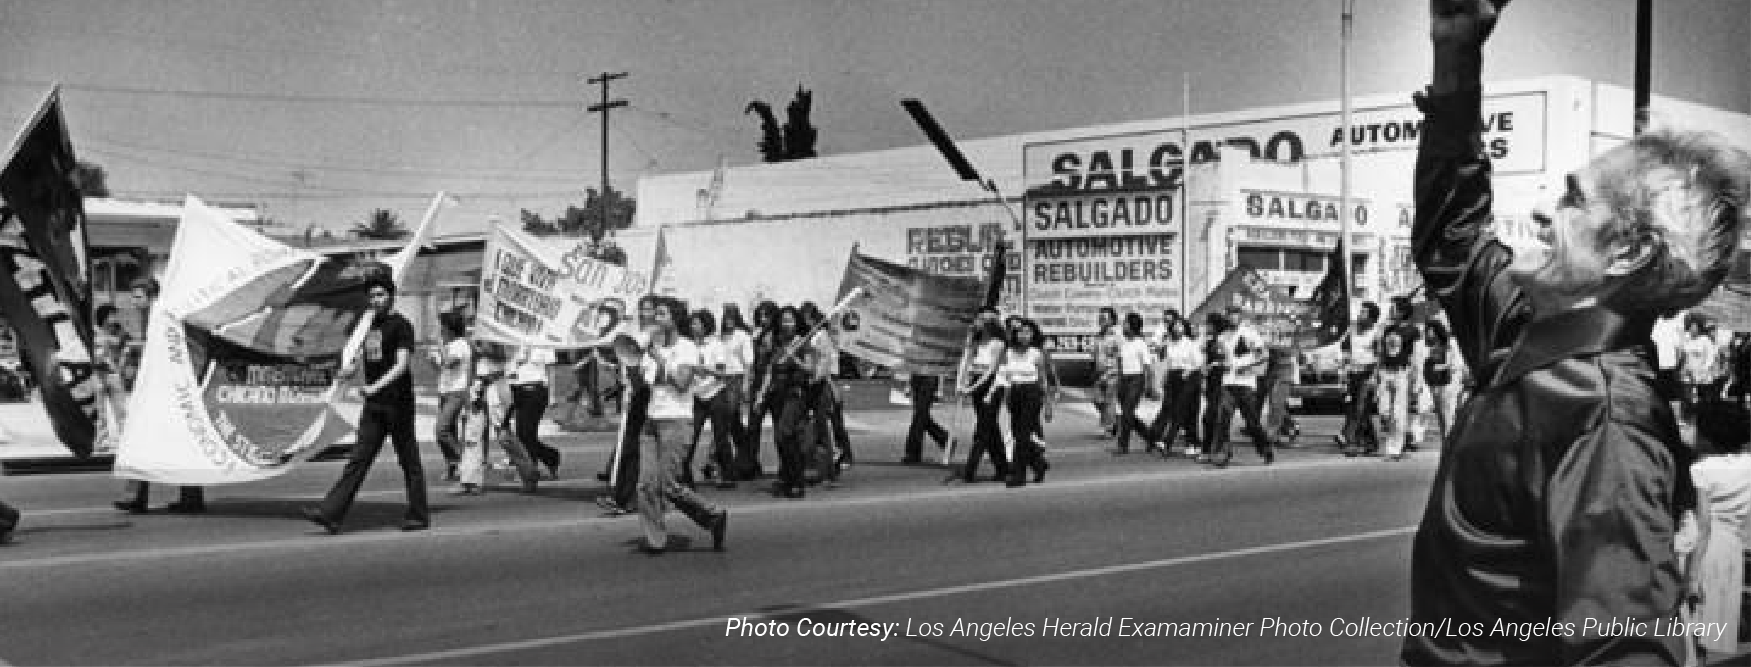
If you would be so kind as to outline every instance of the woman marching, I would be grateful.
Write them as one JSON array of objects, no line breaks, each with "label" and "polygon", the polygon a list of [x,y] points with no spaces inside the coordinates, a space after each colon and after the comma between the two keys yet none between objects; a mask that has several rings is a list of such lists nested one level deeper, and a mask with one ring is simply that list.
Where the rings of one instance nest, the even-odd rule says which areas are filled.
[{"label": "woman marching", "polygon": [[1220,421],[1227,356],[1218,337],[1230,326],[1227,320],[1220,312],[1210,312],[1207,316],[1205,331],[1202,337],[1203,365],[1203,401],[1202,426],[1204,430],[1201,450],[1194,454],[1197,463],[1211,463]]},{"label": "woman marching", "polygon": [[1425,385],[1431,398],[1441,445],[1445,448],[1447,435],[1453,427],[1460,401],[1464,374],[1463,360],[1451,344],[1451,337],[1445,324],[1437,319],[1430,319],[1425,328],[1426,353],[1423,370]]},{"label": "woman marching", "polygon": [[733,476],[732,418],[727,413],[734,411],[735,407],[723,403],[729,398],[720,369],[725,366],[722,342],[717,335],[715,318],[709,310],[699,308],[690,315],[684,332],[699,350],[702,362],[695,371],[691,391],[693,399],[692,435],[683,458],[684,483],[692,487],[691,471],[703,427],[709,420],[713,434],[713,445],[707,462],[701,474],[706,480],[719,479],[718,488],[734,488],[734,483],[727,480]]},{"label": "woman marching", "polygon": [[1184,454],[1190,458],[1199,453],[1199,402],[1202,395],[1202,370],[1204,355],[1201,343],[1193,334],[1190,322],[1181,316],[1168,323],[1166,340],[1162,347],[1164,372],[1162,409],[1151,426],[1151,439],[1161,445],[1163,458],[1171,455],[1174,441],[1183,428],[1187,436]]},{"label": "woman marching", "polygon": [[1149,429],[1136,414],[1137,406],[1144,394],[1155,393],[1147,384],[1152,364],[1147,341],[1142,335],[1143,321],[1141,315],[1131,311],[1124,319],[1123,340],[1119,347],[1117,368],[1118,372],[1117,393],[1119,412],[1117,418],[1118,440],[1114,455],[1128,455],[1131,434],[1135,432],[1144,441],[1146,448],[1153,448]]},{"label": "woman marching", "polygon": [[1111,307],[1102,307],[1099,312],[1098,321],[1099,330],[1094,341],[1093,354],[1095,381],[1093,397],[1099,417],[1103,435],[1107,437],[1116,436],[1119,426],[1115,414],[1116,387],[1119,373],[1118,364],[1118,352],[1123,340],[1117,328],[1118,322],[1117,311]]},{"label": "woman marching", "polygon": [[[1025,470],[1033,470],[1035,483],[1042,482],[1049,465],[1044,457],[1042,414],[1046,411],[1049,399],[1057,393],[1057,379],[1050,358],[1041,345],[1043,337],[1036,323],[1023,318],[1010,329],[1009,343],[997,372],[991,395],[1007,394],[1008,407],[1011,418],[1011,437],[1015,443],[1014,457],[1009,466],[1007,487],[1026,486]],[[989,395],[986,400],[996,400]]]},{"label": "woman marching", "polygon": [[1002,432],[997,418],[1002,405],[1003,391],[994,386],[997,368],[1006,346],[1004,333],[1000,324],[994,321],[984,320],[978,324],[971,341],[972,345],[963,356],[957,383],[960,392],[969,396],[973,404],[976,418],[974,436],[961,477],[963,482],[974,483],[980,458],[988,453],[993,464],[998,481],[1008,476],[1008,463],[1005,459]]},{"label": "woman marching", "polygon": [[788,353],[793,346],[801,347],[802,317],[795,308],[787,306],[777,310],[771,332],[769,358],[762,366],[763,388],[754,399],[758,405],[763,405],[777,417],[774,438],[779,457],[778,479],[771,488],[775,496],[794,499],[804,498],[805,492],[804,471],[807,463],[804,443],[810,410],[805,395],[810,379],[810,371],[801,352]]},{"label": "woman marching", "polygon": [[[763,387],[768,381],[766,375],[778,346],[775,340],[780,309],[774,301],[767,300],[759,303],[753,310],[752,361],[746,386],[750,388]],[[744,435],[744,447],[738,450],[737,463],[737,478],[745,480],[755,480],[764,473],[759,458],[763,424],[769,414],[776,430],[778,422],[778,413],[759,391],[751,391],[747,393],[748,413]]]}]

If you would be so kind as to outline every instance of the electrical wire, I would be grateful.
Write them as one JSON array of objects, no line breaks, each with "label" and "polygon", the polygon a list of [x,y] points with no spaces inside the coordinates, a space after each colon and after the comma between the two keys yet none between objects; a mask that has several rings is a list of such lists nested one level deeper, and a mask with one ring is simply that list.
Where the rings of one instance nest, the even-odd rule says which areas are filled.
[{"label": "electrical wire", "polygon": [[[61,90],[88,93],[170,97],[188,99],[206,99],[237,102],[312,104],[341,104],[398,107],[443,108],[558,109],[578,109],[585,105],[579,100],[497,100],[475,99],[425,99],[330,95],[297,95],[269,93],[213,91],[104,85],[60,82]],[[0,85],[15,86],[47,87],[56,83],[52,81],[12,78],[0,78]]]}]

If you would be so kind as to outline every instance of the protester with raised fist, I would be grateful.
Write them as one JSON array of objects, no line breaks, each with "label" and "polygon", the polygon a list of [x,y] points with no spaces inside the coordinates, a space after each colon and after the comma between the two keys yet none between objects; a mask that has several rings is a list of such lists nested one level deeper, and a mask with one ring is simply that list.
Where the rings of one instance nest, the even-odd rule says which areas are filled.
[{"label": "protester with raised fist", "polygon": [[1567,177],[1558,199],[1530,212],[1538,233],[1511,246],[1494,232],[1491,164],[1481,149],[1483,49],[1505,0],[1431,0],[1434,82],[1417,101],[1424,115],[1415,175],[1414,258],[1430,295],[1439,301],[1453,327],[1454,345],[1477,377],[1477,389],[1443,452],[1413,549],[1410,623],[1455,627],[1558,626],[1576,630],[1524,636],[1514,633],[1429,633],[1405,638],[1400,659],[1407,664],[1681,664],[1687,639],[1656,632],[1581,632],[1592,623],[1670,623],[1686,596],[1674,544],[1679,516],[1696,504],[1688,469],[1694,457],[1656,385],[1651,332],[1656,316],[1695,305],[1721,282],[1742,229],[1751,157],[1713,135],[1654,128],[1604,153]]}]

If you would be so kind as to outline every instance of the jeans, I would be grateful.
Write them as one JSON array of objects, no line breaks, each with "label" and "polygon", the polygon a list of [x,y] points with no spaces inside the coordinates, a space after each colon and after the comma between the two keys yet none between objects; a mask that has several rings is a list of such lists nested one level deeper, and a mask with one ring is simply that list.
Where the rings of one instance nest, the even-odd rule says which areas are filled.
[{"label": "jeans", "polygon": [[558,450],[540,441],[538,434],[539,426],[547,408],[550,396],[548,386],[544,383],[512,384],[513,404],[513,420],[516,435],[533,458],[550,468],[557,468],[560,462],[560,454]]},{"label": "jeans", "polygon": [[1365,451],[1373,451],[1379,447],[1378,434],[1370,414],[1377,408],[1376,385],[1373,365],[1349,372],[1346,391],[1347,398],[1345,418],[1340,434],[1345,443],[1345,453],[1352,455]]},{"label": "jeans", "polygon": [[1187,433],[1188,442],[1194,445],[1200,441],[1198,419],[1202,374],[1196,370],[1169,369],[1163,384],[1162,408],[1150,427],[1149,436],[1164,447],[1171,447],[1175,438],[1182,429]]},{"label": "jeans", "polygon": [[1011,418],[1011,436],[1014,442],[1014,454],[1010,461],[1008,481],[1011,485],[1025,484],[1025,472],[1038,465],[1039,446],[1035,440],[1036,436],[1044,437],[1041,416],[1045,391],[1038,382],[1011,385],[1008,389],[1008,406]]},{"label": "jeans", "polygon": [[681,453],[687,444],[689,420],[683,419],[652,419],[645,422],[639,448],[642,463],[637,487],[641,525],[648,545],[655,548],[665,548],[667,541],[665,517],[670,502],[701,527],[708,527],[717,510],[680,482]]},{"label": "jeans", "polygon": [[468,391],[445,392],[441,394],[434,436],[447,463],[454,465],[460,461],[460,445],[462,441],[458,434],[458,421],[462,414],[468,397]]},{"label": "jeans", "polygon": [[1239,410],[1245,425],[1245,431],[1252,439],[1258,456],[1269,461],[1274,457],[1272,441],[1260,422],[1259,406],[1255,386],[1241,385],[1224,385],[1218,409],[1219,415],[1213,436],[1210,457],[1218,463],[1225,463],[1232,459],[1232,449],[1229,445],[1229,434],[1234,410]]},{"label": "jeans", "polygon": [[[998,414],[1002,407],[1003,390],[994,388],[988,382],[972,391],[971,396],[976,418],[974,437],[962,475],[964,481],[973,483],[981,458],[988,453],[998,478],[1007,477],[1008,469],[1001,430],[998,420]],[[985,400],[989,394],[990,400]]]},{"label": "jeans", "polygon": [[1149,428],[1136,416],[1136,409],[1145,391],[1146,378],[1143,373],[1119,375],[1117,386],[1117,395],[1119,411],[1117,418],[1118,440],[1118,451],[1125,452],[1129,451],[1130,434],[1135,431],[1148,445],[1150,434]]},{"label": "jeans", "polygon": [[1384,455],[1394,457],[1402,455],[1406,435],[1410,429],[1411,370],[1407,368],[1379,369],[1376,392],[1378,416],[1381,424],[1379,431]]}]

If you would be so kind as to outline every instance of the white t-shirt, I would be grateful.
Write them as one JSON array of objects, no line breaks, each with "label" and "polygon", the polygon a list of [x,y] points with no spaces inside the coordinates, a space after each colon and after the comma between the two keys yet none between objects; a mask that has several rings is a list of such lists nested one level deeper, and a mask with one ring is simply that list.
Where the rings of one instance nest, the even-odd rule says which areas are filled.
[{"label": "white t-shirt", "polygon": [[681,366],[699,367],[701,360],[699,348],[691,341],[678,336],[675,345],[665,348],[651,346],[646,353],[642,369],[646,381],[651,383],[651,395],[646,415],[650,419],[691,419],[693,415],[693,399],[691,390],[676,389],[671,382],[656,383],[657,366],[660,362],[671,375]]},{"label": "white t-shirt", "polygon": [[1650,334],[1655,345],[1658,368],[1667,370],[1675,368],[1679,362],[1680,355],[1679,351],[1686,336],[1681,317],[1657,319]]},{"label": "white t-shirt", "polygon": [[1227,357],[1227,371],[1223,378],[1223,385],[1228,386],[1255,386],[1267,365],[1268,352],[1258,332],[1249,325],[1242,325],[1237,329],[1225,332],[1218,339]]},{"label": "white t-shirt", "polygon": [[1044,357],[1040,349],[1030,348],[1018,353],[1012,347],[1005,350],[1002,363],[998,371],[998,385],[1002,386],[1022,384],[1035,384],[1040,382],[1043,373]]},{"label": "white t-shirt", "polygon": [[1184,338],[1177,341],[1170,341],[1163,347],[1163,356],[1166,369],[1187,371],[1201,369],[1204,363],[1204,357],[1202,349],[1202,341],[1195,338]]},{"label": "white t-shirt", "polygon": [[1119,345],[1118,352],[1119,370],[1122,375],[1133,375],[1145,373],[1152,356],[1147,339],[1139,338],[1127,338]]},{"label": "white t-shirt", "polygon": [[[437,387],[438,393],[449,393],[464,392],[468,390],[472,374],[472,347],[466,339],[457,338],[444,345],[439,356],[440,372]],[[453,362],[455,367],[449,367]]]},{"label": "white t-shirt", "polygon": [[1350,334],[1350,344],[1349,349],[1350,363],[1356,366],[1373,365],[1378,363],[1376,348],[1381,329],[1380,325],[1376,324],[1365,331],[1360,332],[1353,330]]},{"label": "white t-shirt", "polygon": [[726,356],[729,347],[716,336],[706,338],[702,344],[697,345],[702,365],[701,372],[696,372],[691,390],[696,400],[708,400],[715,396],[723,387],[723,382],[710,372],[703,371],[714,371],[719,363],[727,364]]},{"label": "white t-shirt", "polygon": [[745,375],[754,361],[753,338],[746,330],[736,329],[726,341],[720,334],[717,340],[723,347],[723,362],[725,366],[724,373],[728,375]]},{"label": "white t-shirt", "polygon": [[1714,341],[1706,336],[1696,336],[1687,339],[1681,347],[1683,358],[1683,378],[1685,382],[1693,384],[1710,384],[1717,378],[1719,350]]},{"label": "white t-shirt", "polygon": [[547,384],[547,367],[555,362],[556,357],[552,348],[538,347],[526,349],[527,359],[519,357],[520,362],[516,365],[512,380],[512,384]]}]

